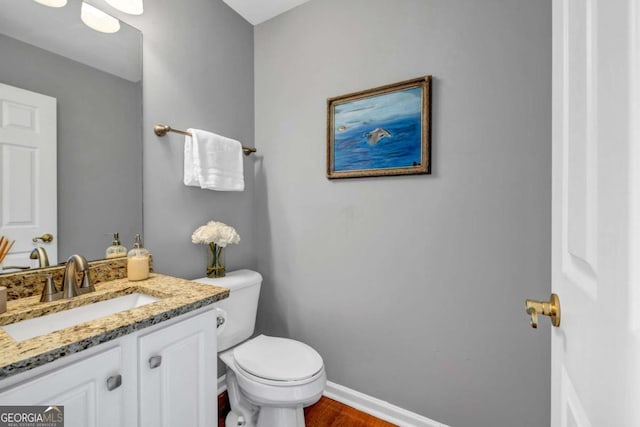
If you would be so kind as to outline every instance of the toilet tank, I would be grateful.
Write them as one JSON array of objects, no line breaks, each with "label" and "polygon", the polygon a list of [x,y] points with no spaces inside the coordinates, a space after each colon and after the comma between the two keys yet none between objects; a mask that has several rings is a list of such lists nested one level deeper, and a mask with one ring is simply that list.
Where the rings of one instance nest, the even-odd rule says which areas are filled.
[{"label": "toilet tank", "polygon": [[224,323],[217,328],[217,334],[218,352],[225,350],[249,338],[254,332],[259,294],[262,281],[262,276],[257,272],[250,270],[244,269],[228,273],[222,278],[210,278],[206,277],[193,280],[196,282],[224,287],[230,289],[229,297],[213,304],[218,310],[218,317],[222,316]]}]

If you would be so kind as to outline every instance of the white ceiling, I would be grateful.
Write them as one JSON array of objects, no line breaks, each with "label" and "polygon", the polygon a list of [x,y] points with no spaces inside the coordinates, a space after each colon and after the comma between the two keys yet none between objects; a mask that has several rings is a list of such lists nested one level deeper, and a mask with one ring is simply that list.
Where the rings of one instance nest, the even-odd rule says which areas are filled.
[{"label": "white ceiling", "polygon": [[254,25],[259,24],[287,11],[310,0],[222,0],[226,3],[249,22]]}]

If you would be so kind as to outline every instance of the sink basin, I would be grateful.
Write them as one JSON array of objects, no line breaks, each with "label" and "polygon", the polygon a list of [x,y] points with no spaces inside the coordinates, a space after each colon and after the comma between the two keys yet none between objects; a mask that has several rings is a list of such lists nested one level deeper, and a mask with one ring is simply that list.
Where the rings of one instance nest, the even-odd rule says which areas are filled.
[{"label": "sink basin", "polygon": [[160,299],[141,293],[133,293],[103,301],[97,302],[39,317],[25,320],[8,325],[2,326],[3,330],[18,342],[59,330],[82,323],[148,304],[159,300]]}]

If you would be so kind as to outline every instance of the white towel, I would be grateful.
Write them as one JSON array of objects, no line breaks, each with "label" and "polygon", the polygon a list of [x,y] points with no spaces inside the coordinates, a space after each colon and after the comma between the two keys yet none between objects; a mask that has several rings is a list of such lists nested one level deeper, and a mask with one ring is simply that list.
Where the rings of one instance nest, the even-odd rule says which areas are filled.
[{"label": "white towel", "polygon": [[195,129],[188,129],[192,136],[185,136],[184,155],[184,184],[188,186],[198,186],[204,189],[223,191],[244,191],[242,147],[241,142],[206,131]]}]

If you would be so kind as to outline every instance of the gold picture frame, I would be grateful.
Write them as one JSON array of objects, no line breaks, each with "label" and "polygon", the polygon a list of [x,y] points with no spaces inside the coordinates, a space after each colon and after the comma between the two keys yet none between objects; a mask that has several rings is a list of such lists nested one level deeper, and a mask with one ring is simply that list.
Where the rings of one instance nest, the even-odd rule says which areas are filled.
[{"label": "gold picture frame", "polygon": [[431,174],[431,75],[413,79],[327,99],[327,179],[333,179],[418,174]]}]

